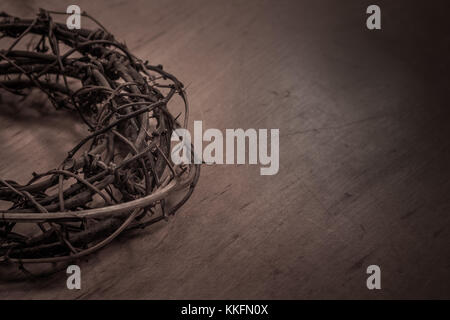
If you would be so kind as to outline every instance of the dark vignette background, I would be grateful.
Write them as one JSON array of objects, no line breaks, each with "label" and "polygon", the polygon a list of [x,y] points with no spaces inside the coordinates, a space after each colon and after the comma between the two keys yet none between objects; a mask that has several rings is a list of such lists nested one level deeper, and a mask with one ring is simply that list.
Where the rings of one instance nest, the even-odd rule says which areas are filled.
[{"label": "dark vignette background", "polygon": [[[206,128],[280,128],[280,172],[274,176],[260,176],[257,166],[204,166],[199,185],[191,199],[173,220],[136,234],[124,236],[104,250],[82,262],[82,291],[70,291],[65,288],[65,273],[29,282],[10,282],[1,277],[0,298],[35,298],[260,299],[338,298],[450,298],[450,237],[449,66],[448,4],[444,1],[302,1],[244,1],[176,0],[140,1],[31,1],[3,0],[0,9],[12,14],[33,17],[39,7],[63,11],[70,4],[77,4],[102,22],[138,56],[163,65],[187,85],[192,107],[191,120],[203,120]],[[42,171],[56,164],[77,139],[79,132],[66,117],[58,115],[47,118],[48,127],[42,126],[40,115],[22,110],[14,112],[2,101],[0,119],[0,176],[27,179],[33,170]],[[382,291],[367,291],[365,270],[370,263],[380,265],[382,272]],[[378,4],[382,11],[382,31],[370,31],[365,28],[366,9],[369,4]]]}]

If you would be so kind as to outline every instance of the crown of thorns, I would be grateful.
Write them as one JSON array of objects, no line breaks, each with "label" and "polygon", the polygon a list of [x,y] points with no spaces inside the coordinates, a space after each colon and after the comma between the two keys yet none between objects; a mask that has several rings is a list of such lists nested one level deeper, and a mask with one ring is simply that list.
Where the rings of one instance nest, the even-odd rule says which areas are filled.
[{"label": "crown of thorns", "polygon": [[[103,247],[124,231],[149,225],[175,213],[189,198],[198,180],[200,169],[198,165],[174,166],[170,159],[172,132],[179,127],[186,127],[188,119],[188,102],[182,83],[160,66],[154,66],[135,57],[124,44],[119,43],[101,24],[85,13],[81,14],[93,20],[98,26],[97,30],[80,29],[71,31],[66,25],[54,21],[51,15],[64,13],[40,10],[36,18],[27,20],[0,13],[0,38],[10,38],[12,42],[7,50],[0,50],[0,89],[19,95],[28,95],[34,88],[43,91],[56,108],[63,108],[78,114],[90,133],[71,149],[59,167],[44,173],[33,173],[32,179],[23,185],[11,180],[0,179],[0,200],[9,201],[11,206],[6,210],[0,210],[0,263],[50,263],[76,260]],[[181,96],[184,106],[184,120],[182,126],[168,110],[168,104],[175,95]],[[169,195],[176,193],[181,193],[176,204],[167,205]],[[19,51],[18,46],[28,48]],[[31,234],[21,230],[32,230]],[[32,225],[27,228],[22,228],[26,224]]]}]

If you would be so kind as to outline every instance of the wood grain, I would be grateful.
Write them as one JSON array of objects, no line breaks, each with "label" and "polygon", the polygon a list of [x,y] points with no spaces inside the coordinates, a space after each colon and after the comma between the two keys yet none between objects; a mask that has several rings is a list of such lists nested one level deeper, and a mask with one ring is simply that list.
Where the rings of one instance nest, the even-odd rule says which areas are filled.
[{"label": "wood grain", "polygon": [[[214,1],[200,0],[178,1],[80,1],[76,3],[103,23],[137,55],[162,65],[185,83],[192,108],[191,120],[202,120],[206,128],[280,128],[280,172],[274,176],[259,176],[259,166],[237,165],[205,166],[194,195],[177,215],[168,222],[121,238],[99,253],[82,262],[82,291],[66,290],[64,272],[52,277],[29,282],[2,282],[0,289],[0,298],[66,299],[70,298],[211,299],[386,298],[450,298],[450,167],[448,111],[448,48],[444,42],[431,40],[435,25],[411,25],[412,19],[421,12],[422,7],[404,11],[405,0],[391,4],[381,1],[384,28],[376,34],[365,29],[365,1]],[[80,129],[71,129],[63,116],[55,116],[48,127],[42,127],[38,116],[24,112],[13,116],[0,115],[0,175],[7,179],[8,175],[26,179],[33,171],[52,167],[73,144]],[[7,1],[2,2],[3,11],[32,17],[39,7],[63,11],[72,1]],[[380,265],[382,272],[382,290],[374,292],[366,289],[366,267],[372,264]],[[21,157],[29,146],[34,147],[33,158]],[[49,162],[44,157],[47,152],[55,156]]]}]

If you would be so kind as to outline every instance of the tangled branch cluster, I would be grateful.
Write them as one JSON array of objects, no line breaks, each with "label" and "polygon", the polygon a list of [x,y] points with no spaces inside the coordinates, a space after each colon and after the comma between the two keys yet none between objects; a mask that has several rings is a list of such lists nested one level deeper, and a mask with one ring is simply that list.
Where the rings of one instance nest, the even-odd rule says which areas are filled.
[{"label": "tangled branch cluster", "polygon": [[[0,179],[0,200],[11,202],[11,207],[0,211],[0,263],[49,263],[75,260],[102,248],[124,231],[148,225],[174,214],[189,198],[199,178],[199,165],[173,166],[170,160],[170,138],[174,129],[186,126],[188,118],[188,103],[182,83],[161,68],[142,61],[130,53],[126,46],[116,41],[107,30],[87,14],[82,14],[98,24],[98,30],[69,30],[65,25],[54,21],[51,16],[60,13],[41,10],[34,20],[21,19],[4,13],[0,14],[0,37],[13,39],[8,49],[0,51],[0,89],[19,95],[28,95],[34,89],[42,90],[56,108],[63,108],[78,114],[91,133],[71,149],[59,167],[44,173],[34,173],[30,181],[23,185],[11,180]],[[183,126],[168,110],[168,103],[176,95],[181,97],[185,106]],[[167,206],[168,197],[176,192],[181,193],[176,204]],[[25,234],[21,230],[34,230]],[[18,47],[28,48],[21,51]]]}]

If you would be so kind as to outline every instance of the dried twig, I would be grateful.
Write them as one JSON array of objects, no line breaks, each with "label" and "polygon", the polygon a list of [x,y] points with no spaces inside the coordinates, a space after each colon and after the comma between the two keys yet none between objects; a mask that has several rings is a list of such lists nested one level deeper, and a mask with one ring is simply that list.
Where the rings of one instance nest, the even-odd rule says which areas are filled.
[{"label": "dried twig", "polygon": [[[41,10],[35,20],[28,20],[1,14],[0,19],[0,39],[8,37],[15,39],[8,49],[0,51],[0,88],[19,95],[28,95],[34,88],[43,91],[55,107],[77,112],[92,133],[72,148],[58,168],[34,176],[28,184],[21,185],[13,181],[0,179],[0,200],[12,202],[9,210],[0,210],[0,261],[19,264],[58,262],[76,260],[101,248],[124,231],[153,224],[172,214],[188,200],[199,178],[199,165],[189,165],[178,171],[170,161],[170,135],[179,125],[168,109],[168,104],[177,93],[185,103],[184,127],[187,123],[188,101],[181,82],[158,66],[153,66],[137,58],[100,25],[98,30],[69,30],[65,25],[53,21],[52,14],[60,13]],[[178,190],[184,190],[185,194],[178,204],[166,209],[167,197]],[[32,223],[39,226],[39,232],[31,235],[16,231],[21,223]],[[26,40],[29,35],[41,35],[38,45],[33,48],[30,40]],[[29,50],[17,50],[23,41]],[[144,213],[155,213],[159,207],[160,215]],[[103,201],[96,201],[99,196]]]}]

